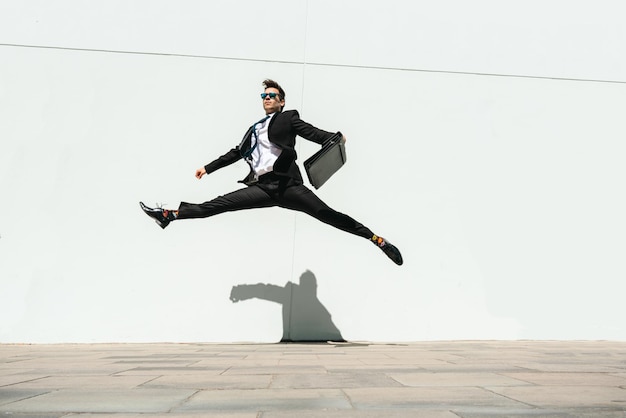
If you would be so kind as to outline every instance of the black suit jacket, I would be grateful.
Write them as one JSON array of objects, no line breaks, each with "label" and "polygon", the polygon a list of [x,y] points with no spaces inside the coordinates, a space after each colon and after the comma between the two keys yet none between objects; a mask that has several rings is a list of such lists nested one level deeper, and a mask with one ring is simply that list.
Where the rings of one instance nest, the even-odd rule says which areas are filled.
[{"label": "black suit jacket", "polygon": [[[277,113],[272,117],[268,130],[269,141],[282,150],[280,155],[274,165],[274,174],[289,177],[299,182],[303,182],[300,171],[296,163],[297,155],[295,148],[296,136],[300,136],[308,140],[321,144],[332,137],[334,133],[321,130],[301,120],[296,109]],[[252,127],[250,127],[245,134],[240,144],[204,167],[207,174],[234,163],[242,158],[252,145]],[[250,172],[241,182],[247,184],[254,184],[254,173],[250,167]]]}]

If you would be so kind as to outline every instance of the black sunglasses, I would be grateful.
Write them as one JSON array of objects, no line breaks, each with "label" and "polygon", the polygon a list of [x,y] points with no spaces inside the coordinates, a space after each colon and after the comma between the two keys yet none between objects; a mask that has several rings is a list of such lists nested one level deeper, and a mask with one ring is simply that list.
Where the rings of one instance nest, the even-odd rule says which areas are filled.
[{"label": "black sunglasses", "polygon": [[271,92],[269,93],[261,93],[261,98],[264,99],[269,96],[271,99],[275,99],[278,95],[279,98],[279,94],[277,93]]}]

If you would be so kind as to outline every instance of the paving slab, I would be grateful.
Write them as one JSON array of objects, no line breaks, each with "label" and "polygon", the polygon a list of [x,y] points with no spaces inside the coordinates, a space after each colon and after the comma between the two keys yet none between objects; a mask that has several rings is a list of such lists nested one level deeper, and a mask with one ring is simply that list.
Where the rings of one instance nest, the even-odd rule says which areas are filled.
[{"label": "paving slab", "polygon": [[298,418],[388,418],[459,418],[459,415],[447,410],[435,410],[402,408],[404,409],[388,409],[366,410],[326,410],[322,411],[318,410],[298,410],[296,416],[293,411],[271,411],[262,413],[260,418],[292,418],[295,416]]},{"label": "paving slab", "polygon": [[553,407],[593,407],[613,409],[624,409],[626,412],[626,390],[620,387],[602,386],[586,386],[580,385],[558,386],[549,385],[547,386],[499,387],[491,387],[490,390],[501,395],[511,399],[538,407],[548,408]]},{"label": "paving slab", "polygon": [[536,385],[545,386],[600,386],[615,387],[626,386],[626,375],[621,376],[619,375],[601,372],[583,373],[571,372],[573,373],[548,372],[536,373],[524,372],[516,373],[502,373],[502,375],[510,377],[514,379]]},{"label": "paving slab", "polygon": [[299,389],[322,388],[365,388],[369,387],[380,388],[401,387],[402,385],[389,376],[383,373],[360,373],[356,370],[349,373],[302,374],[287,375],[283,374],[275,376],[272,380],[271,384],[271,388],[276,389]]},{"label": "paving slab", "polygon": [[134,388],[144,383],[148,380],[145,376],[126,376],[92,375],[80,375],[71,376],[66,375],[56,376],[47,376],[42,378],[30,380],[12,384],[11,386],[27,389],[39,389],[47,391],[53,391],[63,389],[74,389],[78,388],[82,389],[105,390],[122,390]]},{"label": "paving slab", "polygon": [[60,390],[43,394],[39,396],[31,397],[15,402],[6,403],[0,406],[0,411],[6,412],[39,412],[80,412],[113,413],[118,412],[151,413],[167,412],[183,402],[194,394],[193,390],[150,389],[132,390]]},{"label": "paving slab", "polygon": [[[212,412],[208,416],[206,412],[193,413],[195,412],[183,412],[181,413],[170,412],[166,413],[155,413],[145,414],[125,413],[121,414],[117,413],[110,414],[106,413],[105,414],[79,413],[72,413],[63,415],[62,418],[208,418],[259,418],[259,414],[256,412]],[[19,418],[19,416],[15,416],[15,418]],[[38,417],[31,417],[34,418],[40,418]],[[56,417],[49,417],[52,418],[58,418]]]},{"label": "paving slab", "polygon": [[297,374],[323,374],[327,372],[323,366],[319,365],[308,366],[303,364],[296,366],[276,366],[258,367],[234,366],[223,373],[223,375],[267,375],[290,374],[290,375]]},{"label": "paving slab", "polygon": [[220,413],[224,411],[258,411],[289,410],[298,415],[300,410],[352,409],[352,405],[341,390],[335,389],[301,389],[297,390],[283,389],[263,389],[252,391],[235,390],[226,392],[222,391],[203,391],[198,393],[184,404],[174,409],[173,412],[181,412],[186,411],[211,413]]},{"label": "paving slab", "polygon": [[273,378],[271,374],[266,375],[239,375],[233,376],[219,375],[215,376],[209,375],[166,375],[153,379],[142,385],[142,387],[163,388],[186,388],[200,390],[225,390],[240,389],[244,390],[257,389],[268,389]]},{"label": "paving slab", "polygon": [[151,376],[174,375],[203,375],[212,376],[219,375],[225,372],[228,368],[224,367],[188,367],[150,366],[135,367],[115,373],[116,376]]},{"label": "paving slab", "polygon": [[447,387],[470,386],[478,387],[493,386],[512,386],[531,385],[531,383],[515,377],[515,374],[504,375],[491,372],[444,372],[438,373],[425,372],[421,373],[389,373],[389,377],[403,385],[411,387]]},{"label": "paving slab", "polygon": [[351,404],[357,409],[378,409],[421,408],[436,409],[444,405],[452,409],[459,406],[482,407],[491,407],[495,406],[505,409],[523,409],[532,407],[521,402],[481,388],[473,387],[414,387],[386,388],[382,390],[375,388],[344,389],[350,400]]}]

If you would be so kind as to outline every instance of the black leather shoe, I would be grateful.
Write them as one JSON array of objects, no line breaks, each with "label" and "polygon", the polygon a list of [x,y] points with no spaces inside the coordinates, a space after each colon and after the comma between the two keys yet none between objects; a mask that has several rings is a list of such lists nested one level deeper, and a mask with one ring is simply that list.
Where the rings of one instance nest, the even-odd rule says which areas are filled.
[{"label": "black leather shoe", "polygon": [[377,238],[372,240],[392,261],[398,265],[402,265],[403,263],[402,255],[401,254],[397,247],[396,247],[388,241],[381,237],[374,237]]},{"label": "black leather shoe", "polygon": [[160,208],[152,208],[148,207],[141,202],[139,202],[142,210],[150,217],[154,219],[159,226],[163,229],[167,227],[172,220],[167,218],[164,213],[164,209]]}]

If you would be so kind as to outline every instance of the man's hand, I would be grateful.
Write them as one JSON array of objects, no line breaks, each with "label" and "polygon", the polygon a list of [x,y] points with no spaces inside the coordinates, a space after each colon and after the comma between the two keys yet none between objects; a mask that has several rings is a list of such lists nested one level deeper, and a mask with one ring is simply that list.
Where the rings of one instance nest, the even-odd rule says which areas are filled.
[{"label": "man's hand", "polygon": [[198,179],[201,179],[206,173],[206,171],[204,167],[197,169],[195,173],[195,177]]}]

